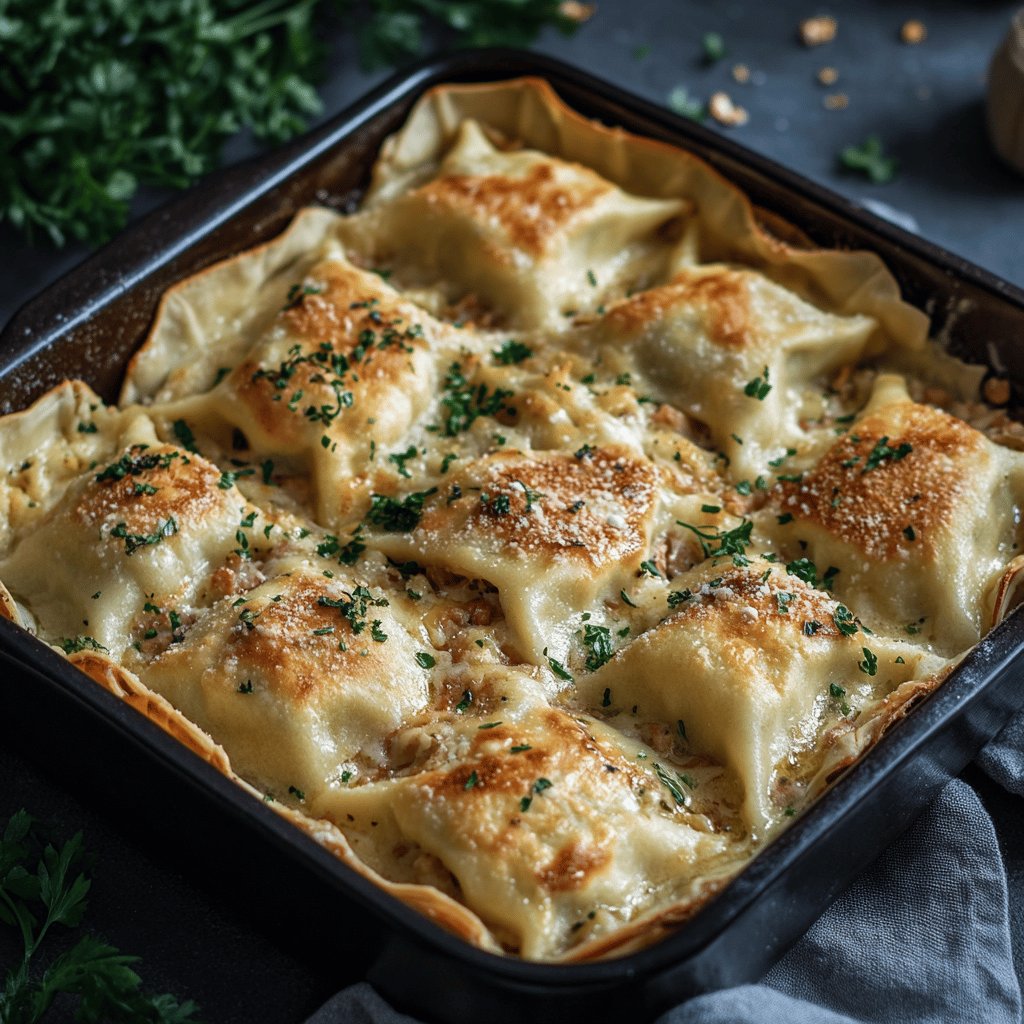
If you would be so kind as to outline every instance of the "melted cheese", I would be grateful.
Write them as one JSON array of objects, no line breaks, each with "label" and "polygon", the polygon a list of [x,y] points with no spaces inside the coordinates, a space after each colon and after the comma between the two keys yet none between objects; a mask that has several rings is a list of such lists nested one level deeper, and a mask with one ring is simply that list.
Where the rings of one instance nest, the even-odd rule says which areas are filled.
[{"label": "melted cheese", "polygon": [[292,788],[312,800],[326,786],[337,783],[345,772],[362,774],[382,759],[382,738],[402,723],[404,717],[422,709],[428,698],[427,674],[414,656],[425,644],[413,637],[380,591],[301,564],[268,580],[238,598],[224,597],[180,640],[151,657],[141,653],[125,663],[201,727],[217,737],[239,771],[281,797]]},{"label": "melted cheese", "polygon": [[455,478],[448,498],[434,500],[413,532],[381,536],[376,543],[396,559],[424,558],[462,575],[487,579],[499,589],[505,613],[523,656],[543,664],[545,648],[551,657],[563,658],[579,617],[603,593],[613,593],[634,576],[646,551],[655,493],[656,471],[646,460],[637,460],[618,448],[581,449],[577,454],[535,453],[528,455],[501,453],[483,458]]},{"label": "melted cheese", "polygon": [[838,567],[836,590],[873,623],[893,622],[929,638],[939,650],[952,654],[976,642],[987,628],[994,599],[993,587],[1019,546],[1019,508],[1024,496],[1024,456],[989,442],[981,432],[939,410],[911,402],[899,376],[880,377],[869,405],[811,471],[785,484],[780,508],[794,518],[787,535],[805,540],[812,559]]},{"label": "melted cheese", "polygon": [[822,312],[754,271],[712,265],[680,271],[671,282],[619,302],[584,336],[584,349],[605,352],[646,376],[656,397],[707,425],[715,446],[729,458],[735,479],[766,473],[770,459],[803,442],[804,395],[815,377],[859,358],[875,325],[867,316],[839,317]]},{"label": "melted cheese", "polygon": [[943,662],[908,643],[862,632],[847,609],[820,590],[771,563],[755,560],[737,567],[725,559],[713,559],[672,580],[678,609],[616,654],[609,663],[580,682],[579,693],[593,707],[632,708],[635,714],[681,724],[692,751],[712,756],[731,768],[743,783],[745,818],[749,828],[762,834],[785,808],[773,803],[773,783],[777,764],[801,746],[832,687],[841,687],[850,704],[870,703],[903,681],[936,672]]},{"label": "melted cheese", "polygon": [[672,253],[673,232],[689,205],[678,200],[654,200],[630,196],[586,167],[530,150],[497,150],[475,122],[467,121],[433,178],[353,219],[343,230],[353,246],[363,249],[376,265],[393,268],[412,286],[440,281],[443,298],[453,304],[472,296],[484,315],[516,328],[558,327],[568,313],[597,306],[604,294],[647,282],[666,265]]}]

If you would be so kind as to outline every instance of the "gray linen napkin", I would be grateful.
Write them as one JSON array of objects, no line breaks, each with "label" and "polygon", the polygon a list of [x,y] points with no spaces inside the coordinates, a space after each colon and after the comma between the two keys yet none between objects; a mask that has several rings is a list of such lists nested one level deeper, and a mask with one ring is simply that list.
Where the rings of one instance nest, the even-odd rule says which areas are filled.
[{"label": "gray linen napkin", "polygon": [[[1008,907],[1007,878],[992,821],[974,790],[960,779],[952,781],[906,833],[860,877],[833,904],[760,983],[701,995],[663,1014],[656,1024],[979,1024],[1020,1024],[1022,1011],[1020,983],[1014,971]],[[337,993],[306,1024],[416,1024],[413,1018],[397,1013],[367,984],[361,983]],[[1019,714],[978,757],[978,766],[1009,791],[1024,797],[1024,716]]]}]

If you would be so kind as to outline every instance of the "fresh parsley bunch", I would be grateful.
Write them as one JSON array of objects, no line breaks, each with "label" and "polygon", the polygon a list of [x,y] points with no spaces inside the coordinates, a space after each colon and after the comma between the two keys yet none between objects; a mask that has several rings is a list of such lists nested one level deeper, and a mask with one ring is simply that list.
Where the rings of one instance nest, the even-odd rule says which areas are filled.
[{"label": "fresh parsley bunch", "polygon": [[217,165],[223,140],[246,127],[262,140],[280,141],[300,130],[320,106],[312,81],[318,71],[319,53],[312,26],[316,0],[58,0],[0,0],[0,215],[31,236],[42,232],[59,246],[72,239],[102,242],[125,223],[130,201],[140,183],[183,187]]},{"label": "fresh parsley bunch", "polygon": [[369,68],[388,65],[398,65],[423,52],[428,38],[435,42],[455,41],[464,46],[526,46],[533,42],[540,30],[550,24],[566,34],[572,33],[590,14],[592,9],[585,4],[563,0],[367,0],[339,0],[343,11],[360,14],[359,44],[363,65]]},{"label": "fresh parsley bunch", "polygon": [[198,1024],[193,1002],[179,1003],[170,995],[146,996],[140,991],[141,980],[131,967],[139,958],[124,955],[92,935],[85,935],[42,967],[40,950],[53,927],[76,928],[83,919],[90,882],[79,869],[82,857],[82,839],[79,833],[58,849],[39,840],[30,817],[23,809],[11,817],[0,841],[0,922],[20,931],[23,958],[8,971],[0,991],[0,1024],[33,1024],[41,1019],[59,995],[77,997],[77,1020],[83,1024]]}]

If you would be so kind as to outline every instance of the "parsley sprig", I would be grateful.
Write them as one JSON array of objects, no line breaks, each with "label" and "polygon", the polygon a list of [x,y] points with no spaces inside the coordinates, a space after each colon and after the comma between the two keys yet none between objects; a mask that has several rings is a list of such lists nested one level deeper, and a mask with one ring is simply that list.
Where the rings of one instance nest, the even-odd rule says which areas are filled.
[{"label": "parsley sprig", "polygon": [[750,563],[745,554],[746,548],[751,542],[752,521],[743,519],[738,527],[724,532],[717,525],[709,529],[677,520],[677,524],[693,532],[698,539],[704,558],[716,558],[721,556],[730,555],[734,564],[741,567]]},{"label": "parsley sprig", "polygon": [[101,242],[122,227],[139,183],[182,188],[217,165],[223,141],[245,127],[261,140],[281,141],[304,128],[308,117],[321,109],[312,83],[320,62],[312,18],[317,0],[269,0],[243,5],[234,0],[148,0],[129,4],[116,0],[12,0],[4,6],[3,72],[0,76],[0,149],[7,157],[0,179],[0,215],[31,236],[42,233],[59,246],[72,239]]},{"label": "parsley sprig", "polygon": [[841,165],[846,169],[863,173],[874,184],[886,184],[895,177],[899,164],[897,160],[884,154],[882,143],[878,136],[871,135],[859,146],[851,145],[842,150],[839,157]]},{"label": "parsley sprig", "polygon": [[58,848],[40,840],[32,818],[23,809],[9,819],[0,842],[0,922],[20,932],[22,951],[21,959],[10,966],[0,991],[0,1019],[6,1024],[33,1024],[43,1018],[58,996],[78,997],[77,1021],[116,1024],[198,1024],[194,1002],[180,1003],[170,995],[147,996],[141,992],[141,979],[131,967],[139,958],[127,955],[92,935],[86,934],[64,952],[44,963],[41,949],[54,927],[77,928],[84,918],[91,882],[80,869],[84,847],[80,833]]}]

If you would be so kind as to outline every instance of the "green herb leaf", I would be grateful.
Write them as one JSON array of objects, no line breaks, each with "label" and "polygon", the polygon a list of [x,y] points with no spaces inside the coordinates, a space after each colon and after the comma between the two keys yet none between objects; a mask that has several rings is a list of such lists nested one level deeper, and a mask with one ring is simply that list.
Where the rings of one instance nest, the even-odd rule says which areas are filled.
[{"label": "green herb leaf", "polygon": [[890,182],[895,176],[898,166],[897,159],[884,155],[882,143],[878,136],[871,135],[861,146],[850,145],[842,150],[839,157],[841,165],[846,169],[862,173],[868,177],[872,183],[881,184]]},{"label": "green herb leaf", "polygon": [[437,492],[437,488],[431,488],[426,491],[412,493],[400,500],[375,493],[371,495],[371,507],[366,519],[368,523],[377,526],[385,532],[398,533],[409,532],[416,528],[422,515],[425,500]]},{"label": "green herb leaf", "polygon": [[726,54],[726,47],[722,36],[716,32],[706,32],[702,38],[702,49],[705,62],[710,63],[714,63],[723,58]]},{"label": "green herb leaf", "polygon": [[533,350],[517,340],[509,339],[500,348],[493,350],[491,354],[496,363],[503,365],[511,365],[520,363],[533,355]]},{"label": "green herb leaf", "polygon": [[312,0],[270,0],[246,5],[210,0],[180,2],[115,3],[110,0],[78,0],[72,9],[57,0],[6,4],[3,19],[3,72],[0,76],[0,147],[8,157],[0,181],[0,215],[31,238],[41,233],[59,247],[71,239],[100,243],[122,228],[139,184],[183,188],[217,166],[224,141],[246,127],[258,138],[279,142],[305,128],[307,118],[321,109],[312,84],[321,60]]},{"label": "green herb leaf", "polygon": [[748,381],[744,388],[744,394],[748,397],[752,397],[759,401],[763,401],[771,391],[773,386],[770,382],[769,377],[769,369],[766,365],[763,370],[762,374]]},{"label": "green herb leaf", "polygon": [[589,671],[595,671],[610,660],[614,652],[610,635],[610,630],[606,627],[588,623],[584,627],[582,640],[586,653],[585,667]]},{"label": "green herb leaf", "polygon": [[745,555],[746,546],[751,543],[752,521],[743,519],[740,525],[731,530],[723,531],[717,526],[710,529],[677,520],[677,524],[694,533],[698,538],[704,558],[715,558],[730,554],[735,565],[740,567],[749,564],[749,560]]},{"label": "green herb leaf", "polygon": [[707,110],[704,102],[691,95],[685,87],[678,86],[673,89],[668,98],[668,105],[675,113],[692,120],[700,122],[704,121],[707,115]]}]

